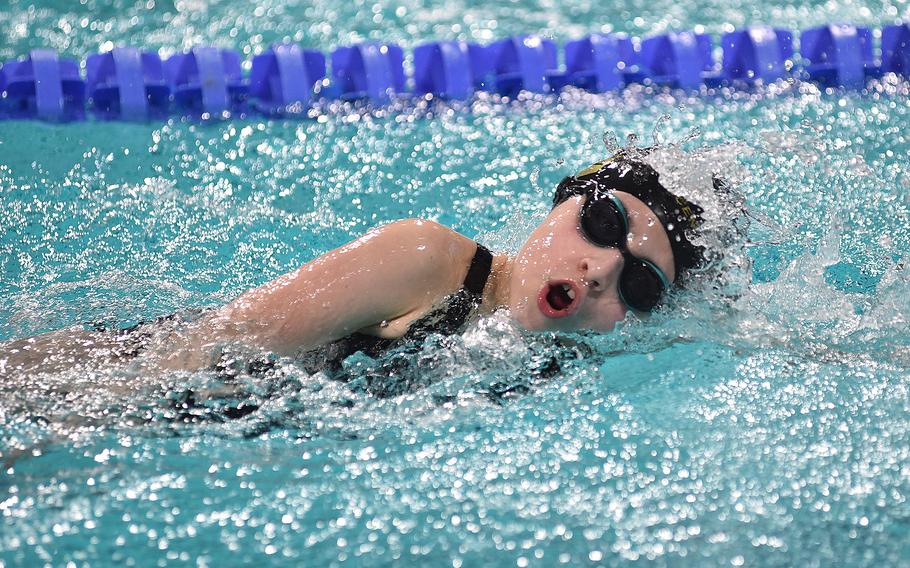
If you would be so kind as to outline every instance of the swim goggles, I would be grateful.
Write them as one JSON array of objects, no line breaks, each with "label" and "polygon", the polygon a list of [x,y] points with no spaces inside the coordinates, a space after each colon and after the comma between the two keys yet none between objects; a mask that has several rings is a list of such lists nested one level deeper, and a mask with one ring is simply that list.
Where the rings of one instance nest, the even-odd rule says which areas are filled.
[{"label": "swim goggles", "polygon": [[618,289],[620,298],[629,308],[642,312],[652,311],[659,303],[664,292],[670,288],[670,282],[665,273],[653,263],[633,255],[628,251],[627,242],[629,231],[629,222],[626,210],[621,201],[611,192],[595,190],[588,195],[580,211],[580,228],[585,238],[595,246],[616,248],[622,253],[624,264],[620,277]]}]

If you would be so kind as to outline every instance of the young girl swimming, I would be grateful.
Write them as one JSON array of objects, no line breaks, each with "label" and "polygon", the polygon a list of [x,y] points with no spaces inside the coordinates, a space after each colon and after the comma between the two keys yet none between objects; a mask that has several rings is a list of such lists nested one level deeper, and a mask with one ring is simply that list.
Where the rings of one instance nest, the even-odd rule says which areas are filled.
[{"label": "young girl swimming", "polygon": [[520,326],[528,330],[573,331],[587,329],[608,332],[631,311],[642,314],[654,310],[673,287],[684,283],[687,273],[704,262],[704,249],[690,240],[702,220],[703,209],[664,188],[656,171],[641,158],[646,152],[625,150],[562,181],[556,189],[552,210],[515,255],[494,254],[474,241],[432,221],[409,219],[385,225],[241,296],[224,307],[187,319],[175,315],[116,331],[64,333],[70,354],[61,356],[59,340],[53,350],[34,338],[7,343],[0,353],[0,375],[20,373],[81,360],[93,353],[113,362],[130,360],[139,355],[160,368],[191,370],[216,366],[224,345],[241,344],[272,353],[307,361],[336,362],[360,350],[371,357],[405,342],[418,342],[431,333],[456,334],[470,318],[505,307]]}]

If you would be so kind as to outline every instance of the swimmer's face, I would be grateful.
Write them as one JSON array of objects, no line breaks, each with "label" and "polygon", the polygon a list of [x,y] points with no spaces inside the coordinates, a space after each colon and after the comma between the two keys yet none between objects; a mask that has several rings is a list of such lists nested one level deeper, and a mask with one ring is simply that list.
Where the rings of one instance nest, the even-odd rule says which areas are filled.
[{"label": "swimmer's face", "polygon": [[[625,317],[628,309],[619,297],[618,282],[625,261],[619,249],[599,247],[586,240],[579,226],[579,213],[585,197],[577,196],[567,200],[552,210],[544,222],[534,230],[515,258],[510,283],[510,308],[513,316],[525,329],[564,331],[587,329],[608,332]],[[673,255],[667,233],[650,208],[637,198],[625,192],[615,192],[628,212],[630,228],[627,244],[630,253],[653,263],[664,272],[671,282],[675,279]],[[560,286],[563,297],[573,297],[568,305],[553,305],[551,291]]]}]

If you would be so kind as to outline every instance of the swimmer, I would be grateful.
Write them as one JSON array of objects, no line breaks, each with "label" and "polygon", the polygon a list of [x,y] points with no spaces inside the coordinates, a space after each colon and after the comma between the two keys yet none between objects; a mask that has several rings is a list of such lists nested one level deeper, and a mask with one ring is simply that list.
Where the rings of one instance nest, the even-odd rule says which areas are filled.
[{"label": "swimmer", "polygon": [[[704,263],[704,249],[692,243],[690,234],[702,223],[701,207],[669,192],[660,182],[658,173],[638,157],[643,151],[623,151],[561,181],[556,190],[551,211],[514,256],[495,254],[469,238],[432,221],[409,219],[387,224],[280,277],[244,293],[230,303],[192,318],[177,314],[117,331],[57,332],[57,348],[65,338],[71,349],[55,359],[72,364],[96,352],[112,363],[128,361],[140,355],[161,368],[191,370],[216,366],[224,346],[242,344],[281,356],[306,360],[318,352],[320,362],[338,361],[360,350],[372,357],[406,341],[419,341],[430,333],[456,334],[472,318],[505,307],[522,328],[535,331],[609,331],[631,311],[642,315],[658,307],[671,289],[684,284],[688,272]],[[7,343],[0,351],[0,375],[47,368],[50,350],[32,338]]]}]

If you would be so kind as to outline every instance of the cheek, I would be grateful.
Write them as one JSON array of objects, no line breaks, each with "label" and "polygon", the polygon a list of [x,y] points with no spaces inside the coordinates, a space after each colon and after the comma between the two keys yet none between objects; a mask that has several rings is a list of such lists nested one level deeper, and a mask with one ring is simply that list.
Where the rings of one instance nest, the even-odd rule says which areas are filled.
[{"label": "cheek", "polygon": [[563,277],[572,275],[560,273],[571,265],[571,259],[583,255],[584,243],[579,240],[574,227],[563,227],[554,225],[546,227],[547,230],[534,233],[523,246],[516,257],[516,267],[521,273],[538,276],[548,274],[553,271],[558,271]]},{"label": "cheek", "polygon": [[538,305],[538,295],[545,279],[549,263],[545,254],[537,251],[534,247],[528,247],[519,252],[515,259],[509,285],[509,308],[513,317],[523,328],[534,331],[547,329],[547,318],[540,311]]},{"label": "cheek", "polygon": [[548,230],[539,233],[535,232],[523,245],[519,255],[527,257],[533,257],[545,253],[551,248],[555,236],[552,230]]},{"label": "cheek", "polygon": [[536,278],[531,278],[531,274],[513,274],[513,279],[510,286],[509,308],[514,318],[525,328],[530,330],[541,329],[543,315],[539,313],[537,302],[537,296],[539,289]]},{"label": "cheek", "polygon": [[539,283],[552,263],[551,250],[552,236],[548,235],[543,238],[527,242],[515,257],[513,268],[513,290],[524,288],[529,283]]}]

